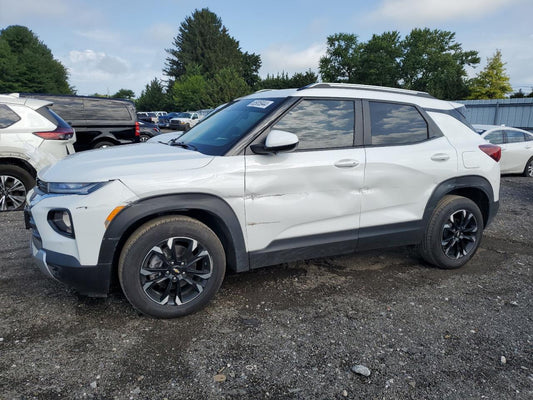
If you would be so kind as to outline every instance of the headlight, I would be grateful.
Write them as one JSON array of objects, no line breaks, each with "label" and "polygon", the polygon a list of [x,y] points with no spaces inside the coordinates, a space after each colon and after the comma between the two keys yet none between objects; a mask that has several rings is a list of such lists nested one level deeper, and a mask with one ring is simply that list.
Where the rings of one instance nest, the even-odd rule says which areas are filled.
[{"label": "headlight", "polygon": [[64,194],[71,194],[86,195],[93,192],[101,187],[108,182],[81,183],[67,183],[51,182],[47,184],[47,193]]}]

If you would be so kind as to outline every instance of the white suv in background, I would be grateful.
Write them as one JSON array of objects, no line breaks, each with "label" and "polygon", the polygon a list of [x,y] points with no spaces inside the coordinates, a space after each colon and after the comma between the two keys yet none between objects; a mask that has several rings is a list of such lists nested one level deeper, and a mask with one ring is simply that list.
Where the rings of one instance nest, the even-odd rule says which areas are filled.
[{"label": "white suv in background", "polygon": [[73,144],[76,140],[73,129],[60,117],[47,107],[53,103],[47,101],[18,97],[18,95],[0,95],[0,211],[17,210],[23,208],[27,192],[35,185],[36,172],[45,167],[74,152]]},{"label": "white suv in background", "polygon": [[484,141],[465,122],[457,104],[438,100],[425,93],[369,86],[320,83],[297,89],[263,91],[235,100],[212,114],[178,138],[73,155],[39,174],[38,187],[27,196],[26,225],[32,229],[32,252],[43,272],[90,296],[106,296],[114,281],[118,281],[131,304],[145,314],[165,318],[181,316],[200,309],[216,294],[227,269],[238,272],[294,260],[343,254],[362,249],[417,244],[424,261],[442,268],[456,268],[465,264],[477,251],[483,231],[498,210],[500,177],[500,148]]}]

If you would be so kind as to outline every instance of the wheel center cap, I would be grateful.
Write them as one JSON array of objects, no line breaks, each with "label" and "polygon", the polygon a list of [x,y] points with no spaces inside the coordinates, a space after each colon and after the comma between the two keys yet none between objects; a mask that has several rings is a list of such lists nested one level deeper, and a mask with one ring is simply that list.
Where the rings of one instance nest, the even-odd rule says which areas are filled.
[{"label": "wheel center cap", "polygon": [[180,272],[178,268],[173,268],[173,270],[172,270],[175,274],[179,274]]}]

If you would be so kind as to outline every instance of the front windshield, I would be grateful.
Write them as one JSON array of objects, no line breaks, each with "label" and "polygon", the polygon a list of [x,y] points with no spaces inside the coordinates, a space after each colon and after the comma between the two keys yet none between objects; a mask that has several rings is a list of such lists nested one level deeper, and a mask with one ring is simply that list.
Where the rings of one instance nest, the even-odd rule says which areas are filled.
[{"label": "front windshield", "polygon": [[196,149],[203,154],[214,155],[223,155],[245,135],[283,102],[286,98],[276,98],[254,99],[247,98],[237,101],[208,116],[189,131],[179,138],[179,143]]}]

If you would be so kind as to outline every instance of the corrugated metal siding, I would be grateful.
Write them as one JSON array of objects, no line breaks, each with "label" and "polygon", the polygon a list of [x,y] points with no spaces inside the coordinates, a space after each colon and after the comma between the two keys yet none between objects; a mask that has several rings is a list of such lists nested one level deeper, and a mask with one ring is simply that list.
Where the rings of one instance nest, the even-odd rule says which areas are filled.
[{"label": "corrugated metal siding", "polygon": [[533,130],[533,98],[522,98],[520,99],[475,100],[463,100],[457,102],[465,104],[466,108],[466,118],[471,124],[476,124],[505,125],[529,130]]}]

